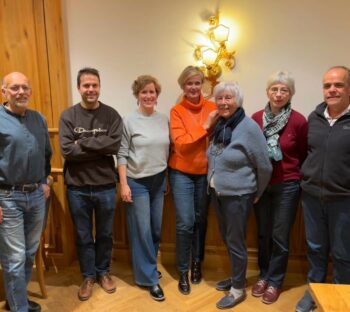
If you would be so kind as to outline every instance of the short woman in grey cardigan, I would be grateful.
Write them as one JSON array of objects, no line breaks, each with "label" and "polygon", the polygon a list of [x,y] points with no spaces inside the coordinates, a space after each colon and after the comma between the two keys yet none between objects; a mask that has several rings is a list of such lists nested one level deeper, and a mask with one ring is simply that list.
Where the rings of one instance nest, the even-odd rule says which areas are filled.
[{"label": "short woman in grey cardigan", "polygon": [[242,107],[243,97],[239,85],[235,82],[225,83],[221,82],[214,88],[214,95],[220,118],[216,126],[208,152],[209,165],[208,172],[208,181],[214,207],[216,211],[221,234],[228,251],[231,262],[231,269],[232,275],[230,279],[217,283],[217,290],[229,290],[228,294],[217,303],[217,307],[223,309],[232,307],[244,300],[246,296],[245,287],[245,277],[247,265],[247,252],[245,242],[247,220],[254,203],[263,192],[269,181],[272,169],[268,155],[266,141],[261,130],[253,120],[246,116]]},{"label": "short woman in grey cardigan", "polygon": [[126,213],[130,246],[131,247],[133,271],[136,284],[148,287],[152,298],[160,302],[165,299],[163,291],[159,284],[159,278],[160,272],[157,271],[157,254],[159,248],[165,188],[165,174],[169,152],[169,131],[168,118],[154,110],[161,88],[157,80],[151,76],[145,75],[137,78],[132,85],[133,92],[138,102],[138,109],[130,115],[124,118],[124,127],[121,145],[117,158],[122,200],[126,203]]}]

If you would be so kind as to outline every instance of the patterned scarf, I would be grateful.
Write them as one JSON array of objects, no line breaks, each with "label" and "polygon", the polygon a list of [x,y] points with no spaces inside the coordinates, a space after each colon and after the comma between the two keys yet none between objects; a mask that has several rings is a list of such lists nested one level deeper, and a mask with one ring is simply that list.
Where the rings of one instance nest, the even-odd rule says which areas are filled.
[{"label": "patterned scarf", "polygon": [[291,103],[289,102],[282,108],[279,114],[275,115],[272,112],[269,103],[265,106],[265,110],[263,114],[263,131],[267,141],[268,149],[269,156],[271,160],[279,161],[283,159],[282,153],[279,142],[279,133],[286,125],[289,119],[291,112]]},{"label": "patterned scarf", "polygon": [[239,107],[232,116],[228,119],[220,118],[216,126],[213,134],[214,138],[214,145],[223,144],[223,146],[227,146],[231,141],[232,133],[235,128],[242,120],[245,116],[244,108],[240,107]]}]

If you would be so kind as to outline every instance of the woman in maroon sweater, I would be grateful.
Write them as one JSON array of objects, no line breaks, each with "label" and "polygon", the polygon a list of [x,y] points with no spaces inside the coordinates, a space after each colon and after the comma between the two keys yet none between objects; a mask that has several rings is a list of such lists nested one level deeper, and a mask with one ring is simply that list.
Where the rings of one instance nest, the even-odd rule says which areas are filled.
[{"label": "woman in maroon sweater", "polygon": [[252,288],[252,295],[256,297],[262,296],[262,301],[267,304],[275,302],[279,296],[286,271],[288,260],[290,231],[295,219],[300,193],[301,165],[307,154],[307,122],[305,117],[291,108],[291,99],[295,92],[294,80],[288,72],[281,71],[272,75],[267,82],[267,94],[269,101],[263,110],[256,112],[252,117],[259,125],[263,131],[267,141],[269,154],[273,167],[273,172],[269,185],[255,206],[255,212],[258,229],[258,262],[260,270],[260,275],[259,279]]}]

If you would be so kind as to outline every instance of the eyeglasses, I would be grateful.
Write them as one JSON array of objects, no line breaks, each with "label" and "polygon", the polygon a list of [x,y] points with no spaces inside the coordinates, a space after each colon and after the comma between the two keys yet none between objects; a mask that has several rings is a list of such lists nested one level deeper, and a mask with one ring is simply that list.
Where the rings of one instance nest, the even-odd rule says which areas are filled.
[{"label": "eyeglasses", "polygon": [[289,94],[290,92],[288,88],[282,88],[272,87],[269,89],[269,93],[270,92],[274,94],[277,94],[279,92],[283,95]]}]

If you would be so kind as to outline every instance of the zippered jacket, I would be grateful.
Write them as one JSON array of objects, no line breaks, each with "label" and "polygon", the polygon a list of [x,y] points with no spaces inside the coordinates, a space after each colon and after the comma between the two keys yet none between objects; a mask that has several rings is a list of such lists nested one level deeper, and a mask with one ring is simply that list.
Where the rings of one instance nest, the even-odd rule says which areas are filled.
[{"label": "zippered jacket", "polygon": [[308,193],[313,196],[326,200],[332,200],[350,197],[350,112],[346,113],[337,120],[332,127],[324,116],[324,112],[327,106],[326,103],[321,103],[316,108],[309,116],[308,121],[308,155],[302,166],[303,179],[301,184],[303,191]]}]

